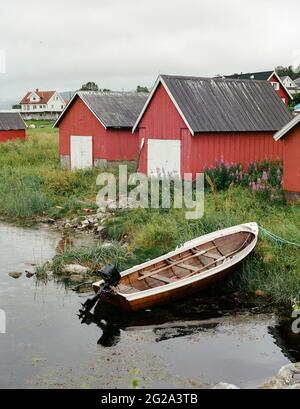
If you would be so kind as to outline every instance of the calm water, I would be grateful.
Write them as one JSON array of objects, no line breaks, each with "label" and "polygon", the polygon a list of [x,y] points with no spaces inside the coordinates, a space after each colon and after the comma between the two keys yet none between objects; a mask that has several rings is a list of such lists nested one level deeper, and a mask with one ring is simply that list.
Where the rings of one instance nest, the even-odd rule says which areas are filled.
[{"label": "calm water", "polygon": [[0,224],[0,308],[7,313],[7,334],[0,334],[0,388],[7,388],[65,388],[130,387],[133,378],[139,378],[141,387],[203,387],[222,381],[244,386],[256,384],[260,380],[275,374],[281,366],[292,361],[300,360],[299,338],[295,338],[290,332],[290,322],[272,313],[257,313],[255,306],[244,308],[236,301],[204,299],[200,297],[170,306],[132,315],[118,312],[104,306],[99,306],[95,314],[90,316],[83,324],[76,315],[81,301],[85,301],[85,296],[79,295],[52,281],[46,285],[37,285],[36,281],[25,277],[15,280],[7,275],[13,271],[24,271],[31,264],[51,259],[61,238],[58,233],[44,228],[38,230],[17,228]]}]

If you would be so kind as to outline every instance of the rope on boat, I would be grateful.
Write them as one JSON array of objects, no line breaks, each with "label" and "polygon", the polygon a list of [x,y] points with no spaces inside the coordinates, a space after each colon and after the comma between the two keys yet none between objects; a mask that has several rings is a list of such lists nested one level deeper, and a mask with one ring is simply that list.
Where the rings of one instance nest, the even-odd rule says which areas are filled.
[{"label": "rope on boat", "polygon": [[278,236],[270,231],[261,226],[259,226],[259,228],[263,234],[264,234],[268,237],[277,242],[283,244],[290,245],[298,247],[300,247],[300,243],[290,241],[279,236]]}]

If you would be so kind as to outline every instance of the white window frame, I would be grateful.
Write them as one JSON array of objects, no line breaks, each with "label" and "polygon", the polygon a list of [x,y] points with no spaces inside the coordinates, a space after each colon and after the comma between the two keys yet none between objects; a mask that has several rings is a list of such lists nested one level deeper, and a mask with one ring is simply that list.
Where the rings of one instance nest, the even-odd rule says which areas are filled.
[{"label": "white window frame", "polygon": [[280,89],[280,84],[281,83],[272,81],[271,84],[275,91],[279,91]]}]

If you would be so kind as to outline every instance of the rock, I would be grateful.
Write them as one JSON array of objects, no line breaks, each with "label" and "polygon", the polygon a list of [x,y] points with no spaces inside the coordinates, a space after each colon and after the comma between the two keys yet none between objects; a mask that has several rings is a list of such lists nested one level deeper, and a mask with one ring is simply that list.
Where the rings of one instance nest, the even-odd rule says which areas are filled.
[{"label": "rock", "polygon": [[74,274],[69,277],[70,282],[75,283],[80,283],[84,282],[85,278],[83,275],[77,275],[79,274],[74,275]]},{"label": "rock", "polygon": [[22,273],[20,272],[10,272],[8,275],[13,278],[15,279],[19,279],[22,275]]},{"label": "rock", "polygon": [[261,290],[257,290],[255,293],[256,296],[259,297],[265,297],[266,295],[266,293],[265,292]]},{"label": "rock", "polygon": [[88,273],[88,268],[80,265],[75,264],[71,264],[69,265],[65,265],[63,268],[63,272],[68,274],[75,275],[84,275]]},{"label": "rock", "polygon": [[29,128],[34,129],[37,127],[33,124],[31,124],[30,123]]},{"label": "rock", "polygon": [[28,278],[32,278],[35,274],[34,272],[26,271],[25,271],[27,279]]},{"label": "rock", "polygon": [[300,373],[300,363],[296,363],[292,364],[289,364],[282,367],[279,371],[277,375],[277,379],[282,382],[286,384],[291,384],[294,380],[295,382],[295,376],[298,375],[299,377]]},{"label": "rock", "polygon": [[105,230],[105,227],[103,226],[98,226],[97,228],[97,232],[100,233]]},{"label": "rock", "polygon": [[222,383],[219,383],[212,388],[213,389],[241,389],[235,385],[221,382]]}]

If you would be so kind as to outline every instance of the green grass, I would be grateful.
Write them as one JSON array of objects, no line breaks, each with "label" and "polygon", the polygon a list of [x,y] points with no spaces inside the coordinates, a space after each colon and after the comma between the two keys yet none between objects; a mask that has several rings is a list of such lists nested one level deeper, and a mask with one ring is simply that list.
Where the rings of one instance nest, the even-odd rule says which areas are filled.
[{"label": "green grass", "polygon": [[120,270],[124,269],[129,265],[129,261],[132,256],[128,252],[126,246],[122,246],[118,243],[112,243],[108,245],[104,245],[100,243],[97,243],[89,247],[82,247],[78,248],[68,247],[63,250],[63,252],[55,256],[51,265],[51,270],[57,275],[61,275],[63,272],[63,266],[66,264],[79,264],[88,267],[91,272],[92,272],[100,268],[104,265],[112,263],[117,266]]},{"label": "green grass", "polygon": [[58,144],[58,129],[47,128],[43,129],[27,129],[27,141],[17,141],[0,144],[0,218],[21,222],[38,220],[40,216],[45,215],[58,218],[80,214],[83,208],[95,208],[95,200],[97,191],[96,180],[99,170],[94,169],[86,171],[71,172],[60,168]]}]

